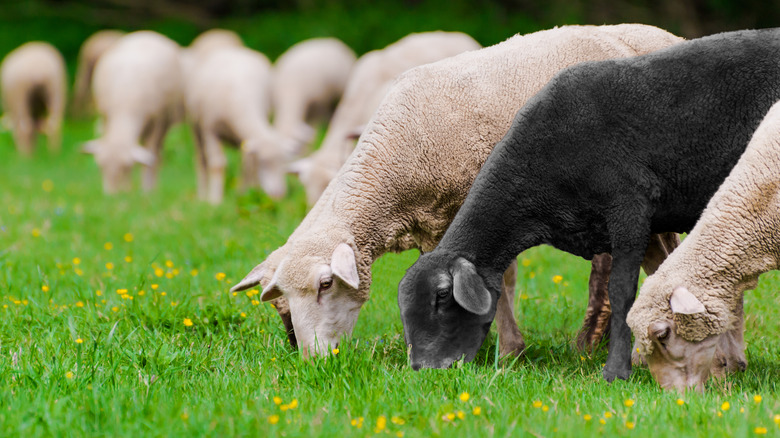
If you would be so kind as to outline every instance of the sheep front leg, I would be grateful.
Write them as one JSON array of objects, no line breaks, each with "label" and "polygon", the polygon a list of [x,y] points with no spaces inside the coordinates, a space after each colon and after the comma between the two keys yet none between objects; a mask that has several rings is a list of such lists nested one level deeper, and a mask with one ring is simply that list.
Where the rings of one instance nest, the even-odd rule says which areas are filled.
[{"label": "sheep front leg", "polygon": [[225,175],[225,169],[227,165],[227,161],[219,138],[211,132],[203,134],[207,170],[206,168],[208,184],[207,197],[209,202],[216,205],[221,203],[224,195]]},{"label": "sheep front leg", "polygon": [[525,344],[514,316],[514,304],[515,288],[517,276],[517,261],[515,258],[503,275],[502,291],[497,304],[496,318],[496,323],[499,334],[499,353],[502,355],[512,355],[517,356],[521,354],[525,348]]},{"label": "sheep front leg", "polygon": [[207,165],[203,135],[200,124],[194,124],[192,128],[193,129],[196,151],[195,157],[194,157],[197,179],[197,195],[199,200],[207,200],[208,186]]},{"label": "sheep front leg", "polygon": [[27,157],[33,156],[36,140],[36,135],[33,122],[26,118],[18,118],[13,121],[14,125],[13,134],[15,143],[20,154]]},{"label": "sheep front leg", "polygon": [[635,299],[640,266],[644,256],[645,250],[617,249],[613,253],[612,270],[608,288],[608,293],[612,311],[612,317],[610,323],[611,328],[608,357],[603,372],[603,376],[608,382],[612,382],[615,378],[628,379],[631,373],[631,331],[626,321],[627,315]]},{"label": "sheep front leg", "polygon": [[154,161],[151,166],[145,166],[143,170],[142,179],[142,187],[144,191],[150,191],[156,187],[160,163],[162,156],[161,152],[163,147],[164,139],[169,125],[167,121],[161,121],[154,122],[151,131],[145,142],[145,146],[148,151],[152,153],[154,157]]},{"label": "sheep front leg", "polygon": [[44,125],[47,138],[47,145],[50,152],[59,152],[61,149],[61,124],[63,119],[65,107],[64,97],[54,94],[49,105],[49,113]]}]

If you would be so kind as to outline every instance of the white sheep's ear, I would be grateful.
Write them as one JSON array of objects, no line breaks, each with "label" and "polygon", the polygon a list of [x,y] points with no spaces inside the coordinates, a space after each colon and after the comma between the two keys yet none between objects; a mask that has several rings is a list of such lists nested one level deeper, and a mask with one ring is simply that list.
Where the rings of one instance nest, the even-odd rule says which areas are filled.
[{"label": "white sheep's ear", "polygon": [[279,267],[275,272],[271,280],[263,289],[261,295],[261,301],[265,302],[273,300],[282,296],[282,290],[278,286],[278,277],[281,270],[281,263]]},{"label": "white sheep's ear", "polygon": [[352,248],[347,243],[340,243],[333,252],[330,265],[333,275],[339,278],[352,288],[357,289],[359,285],[359,279],[357,270],[355,254]]},{"label": "white sheep's ear", "polygon": [[261,283],[262,280],[266,274],[267,268],[264,266],[265,262],[259,264],[254,268],[238,283],[229,290],[232,292],[242,291],[253,287]]},{"label": "white sheep's ear", "polygon": [[462,257],[457,259],[453,274],[453,296],[456,302],[469,312],[479,315],[484,315],[488,313],[491,307],[492,298],[480,275],[478,274],[474,265],[469,261]]},{"label": "white sheep's ear", "polygon": [[670,305],[673,313],[686,314],[694,314],[706,312],[704,305],[691,293],[683,286],[679,286],[674,290],[670,299]]},{"label": "white sheep's ear", "polygon": [[131,148],[131,156],[133,161],[147,166],[153,166],[156,160],[154,155],[145,148],[139,145],[133,145]]},{"label": "white sheep's ear", "polygon": [[290,173],[299,176],[308,173],[312,166],[311,158],[303,158],[293,162],[289,164],[288,169],[288,173]]},{"label": "white sheep's ear", "polygon": [[98,140],[92,140],[83,144],[82,149],[81,147],[81,152],[85,154],[94,154],[99,150],[100,146],[100,144]]},{"label": "white sheep's ear", "polygon": [[358,140],[362,134],[366,127],[366,125],[361,125],[353,128],[349,131],[347,132],[346,137],[347,139],[352,140]]}]

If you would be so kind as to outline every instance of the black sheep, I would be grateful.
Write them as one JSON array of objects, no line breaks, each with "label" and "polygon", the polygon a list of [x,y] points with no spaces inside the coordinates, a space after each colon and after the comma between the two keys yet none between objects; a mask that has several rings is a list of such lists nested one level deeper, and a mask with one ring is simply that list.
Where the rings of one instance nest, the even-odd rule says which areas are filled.
[{"label": "black sheep", "polygon": [[411,344],[411,367],[445,367],[464,356],[468,362],[474,358],[490,327],[501,286],[502,273],[519,252],[544,243],[587,259],[606,251],[614,256],[609,291],[613,314],[609,353],[603,376],[608,380],[630,377],[631,334],[625,320],[636,294],[639,270],[651,233],[686,232],[693,227],[707,203],[746,148],[752,134],[769,108],[780,98],[780,29],[730,32],[681,43],[664,50],[634,58],[584,63],[563,70],[518,112],[508,133],[496,146],[479,173],[465,201],[435,251],[421,256],[400,282],[398,299],[407,344]]}]

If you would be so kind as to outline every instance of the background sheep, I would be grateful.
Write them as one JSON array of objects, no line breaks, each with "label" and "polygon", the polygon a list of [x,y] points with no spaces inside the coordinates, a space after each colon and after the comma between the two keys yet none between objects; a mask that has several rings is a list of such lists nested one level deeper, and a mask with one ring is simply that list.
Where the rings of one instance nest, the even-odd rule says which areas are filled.
[{"label": "background sheep", "polygon": [[[495,144],[508,129],[515,111],[560,69],[583,61],[632,55],[679,42],[679,38],[651,26],[621,25],[601,27],[564,27],[512,38],[492,47],[466,53],[407,71],[397,80],[372,119],[352,155],[320,199],[285,244],[249,273],[233,290],[242,290],[262,283],[262,299],[266,301],[283,296],[290,300],[275,303],[290,334],[292,327],[305,355],[325,353],[353,328],[362,304],[368,299],[371,281],[371,264],[384,253],[414,248],[430,252],[437,244],[466,195],[474,177]],[[523,349],[524,345],[511,312],[516,264],[511,265],[504,276],[505,292],[498,318],[502,354]],[[635,47],[625,43],[621,37],[642,35]]]},{"label": "background sheep", "polygon": [[17,149],[24,155],[32,155],[36,142],[37,132],[46,134],[48,146],[51,151],[59,151],[61,143],[61,127],[66,100],[66,77],[64,60],[56,48],[46,42],[29,42],[15,49],[4,58],[0,67],[0,83],[2,87],[2,96],[4,115],[4,122],[12,130]]},{"label": "background sheep", "polygon": [[409,35],[381,50],[372,51],[360,57],[350,74],[345,92],[334,114],[320,148],[310,156],[292,164],[291,171],[298,175],[305,188],[308,205],[312,207],[354,148],[355,140],[376,109],[395,78],[406,70],[416,66],[433,62],[470,50],[479,49],[481,46],[469,36],[459,32],[446,32],[436,31]]},{"label": "background sheep", "polygon": [[444,237],[433,252],[423,255],[407,273],[399,287],[399,303],[413,366],[445,367],[463,355],[469,360],[473,359],[487,333],[501,289],[501,272],[525,249],[546,243],[587,259],[605,251],[614,257],[609,293],[612,315],[609,355],[603,373],[607,381],[630,376],[631,334],[625,320],[635,296],[640,264],[643,259],[651,232],[686,232],[694,225],[705,205],[741,155],[764,114],[780,96],[780,29],[726,33],[685,42],[643,57],[579,64],[560,73],[518,112],[510,130],[493,151]]},{"label": "background sheep", "polygon": [[296,142],[294,152],[298,153],[302,147],[313,139],[316,130],[306,122],[328,120],[336,103],[343,93],[350,73],[356,60],[354,52],[340,40],[333,38],[316,38],[303,41],[294,45],[276,60],[273,71],[272,99],[274,111],[274,126],[280,134]]},{"label": "background sheep", "polygon": [[182,116],[182,78],[179,60],[179,46],[167,37],[151,31],[139,31],[124,36],[99,59],[95,68],[92,86],[97,109],[103,119],[104,134],[99,138],[86,143],[83,152],[94,154],[103,176],[103,188],[107,194],[130,188],[132,167],[136,163],[144,164],[143,188],[148,191],[155,186],[163,141],[169,127]]},{"label": "background sheep", "polygon": [[78,64],[74,86],[72,106],[73,113],[77,116],[84,116],[89,115],[94,111],[94,107],[91,84],[95,65],[97,61],[102,54],[122,37],[126,33],[116,30],[103,30],[95,33],[85,40],[80,49],[78,57]]},{"label": "background sheep", "polygon": [[[684,390],[689,387],[703,389],[717,344],[730,333],[740,333],[743,325],[742,310],[742,295],[745,290],[754,288],[760,274],[780,267],[780,180],[777,169],[780,162],[780,103],[776,103],[766,115],[741,158],[713,197],[696,225],[683,243],[655,274],[647,278],[634,305],[628,315],[628,322],[634,333],[639,350],[646,357],[652,374],[662,387]],[[737,345],[742,348],[740,336]]]},{"label": "background sheep", "polygon": [[261,185],[268,195],[279,199],[286,194],[286,158],[291,147],[269,124],[271,64],[263,54],[247,48],[223,48],[198,63],[198,68],[191,74],[187,95],[187,111],[194,131],[197,150],[198,191],[200,199],[206,199],[215,204],[223,200],[226,159],[221,143],[225,142],[242,150],[243,182],[245,186]]}]

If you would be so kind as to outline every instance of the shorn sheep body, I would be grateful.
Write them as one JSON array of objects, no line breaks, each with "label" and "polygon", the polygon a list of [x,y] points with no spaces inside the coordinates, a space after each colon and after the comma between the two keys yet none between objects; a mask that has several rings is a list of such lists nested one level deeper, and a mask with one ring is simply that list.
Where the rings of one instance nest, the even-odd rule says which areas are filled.
[{"label": "shorn sheep body", "polygon": [[264,54],[242,46],[219,49],[198,63],[198,68],[192,72],[188,82],[186,103],[188,116],[193,128],[197,150],[198,193],[200,198],[218,205],[223,199],[227,160],[222,147],[223,142],[241,148],[242,162],[242,185],[247,186],[261,186],[268,195],[277,199],[286,195],[286,161],[290,147],[269,123],[271,64]]},{"label": "shorn sheep body", "polygon": [[78,57],[78,63],[74,85],[72,108],[73,113],[78,116],[84,116],[91,115],[94,111],[94,105],[91,84],[95,66],[99,58],[126,33],[116,30],[102,30],[95,33],[85,40],[80,49]]},{"label": "shorn sheep body", "polygon": [[743,329],[742,296],[745,290],[754,288],[760,273],[780,268],[780,119],[780,103],[775,103],[756,131],[743,155],[710,201],[698,222],[679,248],[664,262],[656,273],[646,279],[628,316],[639,350],[646,358],[652,374],[662,387],[682,390],[692,386],[701,390],[708,376],[709,367],[715,358],[715,345],[721,343],[730,331]]},{"label": "shorn sheep body", "polygon": [[66,101],[66,75],[64,59],[56,48],[46,42],[29,42],[15,49],[4,58],[0,67],[0,82],[4,114],[4,122],[12,131],[17,149],[22,154],[27,156],[32,155],[36,144],[37,133],[46,134],[49,150],[58,151],[61,145],[61,127]]},{"label": "shorn sheep body", "polygon": [[103,132],[101,137],[86,144],[83,151],[94,155],[102,173],[104,192],[109,193],[130,189],[133,164],[139,163],[144,165],[143,188],[148,191],[156,186],[158,170],[164,138],[170,126],[181,119],[183,111],[183,101],[182,78],[179,55],[180,48],[175,42],[160,34],[149,31],[139,31],[125,35],[101,56],[95,68],[92,85],[96,107],[103,120]]},{"label": "shorn sheep body", "polygon": [[[352,155],[284,246],[273,252],[232,289],[241,290],[262,284],[264,301],[280,298],[275,303],[293,342],[297,340],[305,355],[327,353],[343,335],[351,332],[363,304],[369,297],[372,263],[384,253],[415,248],[430,252],[437,244],[466,195],[483,162],[510,126],[514,113],[560,69],[584,61],[629,56],[678,43],[681,39],[660,29],[642,25],[571,26],[515,37],[495,46],[463,54],[409,70],[396,81],[368,125]],[[504,298],[497,316],[502,353],[518,352],[525,347],[512,313],[516,264],[506,269]],[[492,215],[495,205],[484,214]]]},{"label": "shorn sheep body", "polygon": [[336,38],[313,38],[298,43],[291,47],[276,60],[273,67],[272,98],[274,117],[274,126],[278,132],[294,143],[296,154],[314,139],[315,129],[310,123],[328,121],[335,105],[343,94],[351,71],[356,61],[355,53],[345,44]]},{"label": "shorn sheep body", "polygon": [[445,367],[463,356],[472,361],[487,333],[501,292],[502,273],[518,254],[531,247],[545,243],[587,259],[606,251],[614,257],[608,291],[612,312],[609,353],[603,373],[606,380],[627,379],[631,371],[631,334],[625,318],[635,298],[639,270],[651,233],[690,231],[708,202],[746,148],[752,134],[771,105],[780,98],[780,29],[732,32],[685,42],[657,52],[633,58],[584,63],[562,71],[518,112],[508,133],[496,146],[475,181],[463,205],[435,251],[424,255],[408,270],[399,287],[399,303],[413,367]]},{"label": "shorn sheep body", "polygon": [[393,82],[400,74],[411,68],[443,59],[467,51],[482,48],[479,44],[468,35],[458,32],[445,32],[437,31],[411,34],[382,49],[369,52],[360,57],[351,72],[343,95],[334,113],[320,148],[311,155],[292,164],[290,169],[298,175],[305,188],[308,203],[311,207],[323,192],[352,151],[357,137],[372,116]]}]

